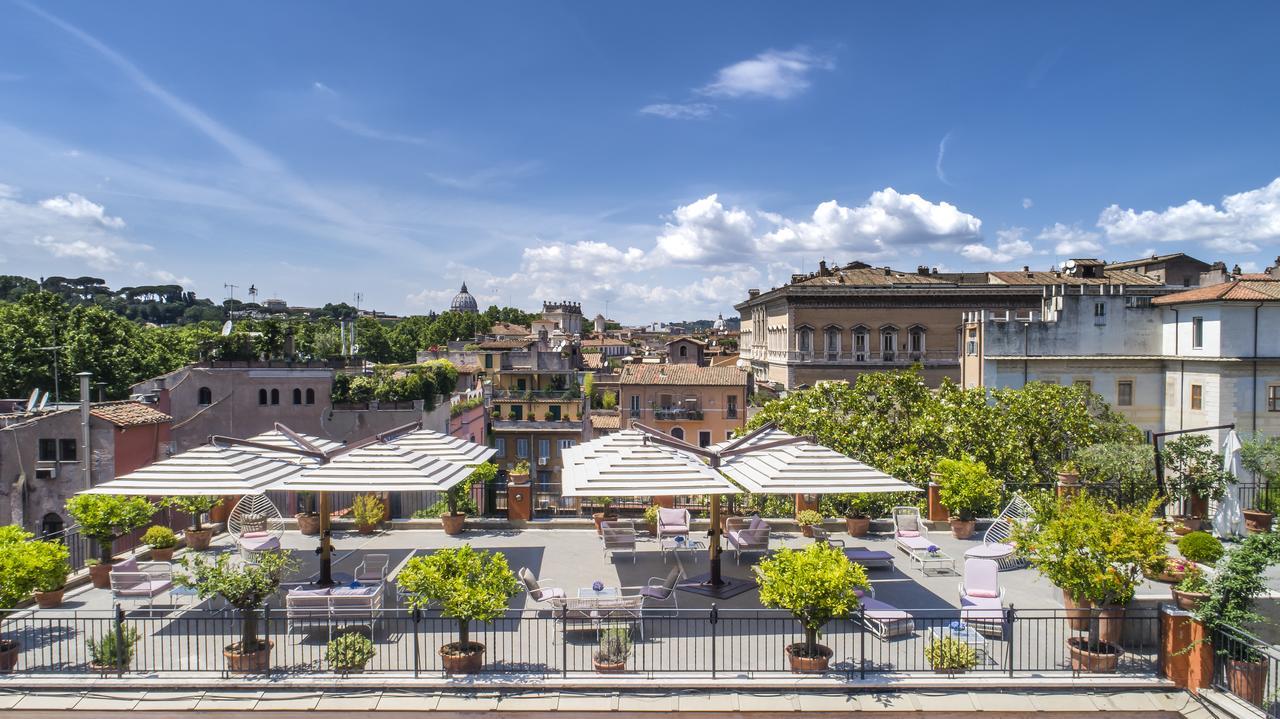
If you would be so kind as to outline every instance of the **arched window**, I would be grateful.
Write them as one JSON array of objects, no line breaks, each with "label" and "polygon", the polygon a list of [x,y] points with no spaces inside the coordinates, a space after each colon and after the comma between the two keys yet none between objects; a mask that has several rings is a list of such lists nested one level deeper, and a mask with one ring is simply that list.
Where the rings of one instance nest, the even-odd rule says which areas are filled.
[{"label": "arched window", "polygon": [[300,388],[294,388],[292,391],[292,401],[294,405],[298,405],[302,404],[302,392]]},{"label": "arched window", "polygon": [[305,403],[308,405],[313,405],[315,402],[315,392],[314,388],[307,388],[305,394]]},{"label": "arched window", "polygon": [[62,532],[64,528],[64,520],[56,513],[51,512],[43,516],[41,523],[41,536],[46,537],[58,534]]},{"label": "arched window", "polygon": [[881,359],[885,362],[892,362],[896,360],[897,328],[893,326],[886,326],[881,328]]},{"label": "arched window", "polygon": [[268,404],[268,393],[266,389],[259,389],[258,394],[258,402],[260,405],[264,405]]},{"label": "arched window", "polygon": [[854,361],[861,362],[867,361],[869,331],[867,327],[859,325],[855,327],[852,334],[854,345],[853,344]]},{"label": "arched window", "polygon": [[802,327],[798,329],[797,338],[797,351],[802,354],[806,355],[812,352],[813,344],[813,332],[812,328],[806,327]]},{"label": "arched window", "polygon": [[270,392],[270,404],[274,405],[278,405],[280,402],[280,394],[278,389],[273,388]]},{"label": "arched window", "polygon": [[681,345],[679,349],[679,357],[687,357],[687,346]]},{"label": "arched window", "polygon": [[833,361],[838,360],[841,347],[841,331],[839,327],[831,326],[824,329],[824,339],[825,351],[828,361]]},{"label": "arched window", "polygon": [[683,429],[679,427],[675,427],[671,429],[670,433],[672,437],[678,439],[683,440],[685,437],[685,433]]},{"label": "arched window", "polygon": [[909,328],[909,336],[908,349],[912,359],[920,359],[925,351],[926,329],[922,326],[916,325]]},{"label": "arched window", "polygon": [[212,404],[212,395],[210,387],[200,387],[198,391],[198,405],[208,405]]}]

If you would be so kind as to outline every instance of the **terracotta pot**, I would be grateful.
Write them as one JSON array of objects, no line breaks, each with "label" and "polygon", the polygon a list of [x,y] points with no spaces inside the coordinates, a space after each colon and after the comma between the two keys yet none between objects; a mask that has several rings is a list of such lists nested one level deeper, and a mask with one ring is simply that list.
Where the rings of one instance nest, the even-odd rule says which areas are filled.
[{"label": "terracotta pot", "polygon": [[593,657],[593,666],[596,672],[601,673],[620,673],[625,671],[626,661],[612,663],[614,662],[603,662]]},{"label": "terracotta pot", "polygon": [[194,551],[203,551],[209,548],[213,532],[212,528],[205,527],[198,530],[188,529],[184,531],[184,536],[187,548]]},{"label": "terracotta pot", "polygon": [[151,557],[152,561],[171,561],[176,550],[176,547],[156,548],[151,548]]},{"label": "terracotta pot", "polygon": [[651,536],[656,537],[658,536],[657,522],[647,523],[646,527]]},{"label": "terracotta pot", "polygon": [[38,607],[42,609],[50,609],[57,608],[62,603],[66,588],[64,587],[48,592],[35,591],[34,594]]},{"label": "terracotta pot", "polygon": [[741,515],[732,514],[725,512],[721,517],[721,533],[728,533],[728,523],[730,519],[736,518]]},{"label": "terracotta pot", "polygon": [[240,496],[225,496],[222,503],[212,508],[208,513],[210,522],[215,524],[225,522],[229,516],[231,510],[241,497]]},{"label": "terracotta pot", "polygon": [[88,571],[92,582],[93,587],[101,589],[110,589],[110,573],[113,565],[109,563],[99,563],[89,567]]},{"label": "terracotta pot", "polygon": [[1171,588],[1172,597],[1175,603],[1178,608],[1186,611],[1195,611],[1201,603],[1209,597],[1209,593],[1187,592],[1181,591],[1175,588]]},{"label": "terracotta pot", "polygon": [[812,534],[813,527],[810,525],[801,525],[800,529],[804,537],[813,538],[813,532]]},{"label": "terracotta pot", "polygon": [[604,512],[593,513],[592,516],[597,534],[602,534],[601,523],[606,521],[610,522],[617,521],[619,515],[613,514],[608,514]]},{"label": "terracotta pot", "polygon": [[1087,638],[1080,638],[1074,637],[1067,640],[1073,671],[1093,673],[1114,673],[1124,652],[1121,648],[1103,643],[1103,647],[1106,651],[1093,652],[1087,649]]},{"label": "terracotta pot", "polygon": [[1272,513],[1252,509],[1243,511],[1243,515],[1245,520],[1246,528],[1250,533],[1261,533],[1270,531],[1274,517]]},{"label": "terracotta pot", "polygon": [[1200,530],[1203,521],[1198,517],[1190,516],[1175,516],[1174,519],[1180,524],[1174,527],[1175,532],[1181,535]]},{"label": "terracotta pot", "polygon": [[1187,506],[1190,516],[1200,519],[1205,519],[1208,515],[1208,509],[1209,499],[1201,497],[1192,497],[1187,500]]},{"label": "terracotta pot", "polygon": [[447,535],[457,535],[462,533],[465,525],[466,515],[462,513],[454,514],[446,514],[441,514],[441,520],[444,530]]},{"label": "terracotta pot", "polygon": [[269,661],[271,650],[274,645],[272,641],[268,640],[265,647],[249,653],[240,653],[239,648],[239,643],[233,644],[224,649],[223,654],[226,660],[228,671],[234,673],[243,673],[266,672],[269,667]]},{"label": "terracotta pot", "polygon": [[319,535],[320,529],[320,516],[316,513],[299,513],[294,516],[299,530],[303,535],[311,536],[315,536]]},{"label": "terracotta pot", "polygon": [[1099,629],[1098,634],[1099,640],[1118,648],[1122,647],[1124,626],[1125,606],[1110,606],[1100,609],[1092,610],[1091,621],[1097,621]]},{"label": "terracotta pot", "polygon": [[375,524],[371,524],[369,525],[357,525],[357,533],[364,535],[371,535],[375,533],[379,526]]},{"label": "terracotta pot", "polygon": [[848,534],[852,537],[859,537],[866,536],[870,530],[871,519],[868,517],[846,517],[846,529]]},{"label": "terracotta pot", "polygon": [[1166,571],[1158,574],[1146,574],[1145,576],[1150,580],[1163,583],[1176,584],[1182,581],[1185,576],[1185,572],[1170,572]]},{"label": "terracotta pot", "polygon": [[805,647],[803,643],[786,645],[785,652],[792,673],[816,673],[825,672],[828,668],[830,659],[833,653],[831,649],[823,645],[816,645],[821,656],[815,657],[796,656],[792,650]]},{"label": "terracotta pot", "polygon": [[451,674],[474,674],[479,672],[483,665],[485,649],[485,645],[477,642],[470,642],[465,645],[455,642],[443,646],[438,650],[446,673]]},{"label": "terracotta pot", "polygon": [[1231,659],[1228,663],[1227,670],[1227,681],[1229,689],[1232,693],[1256,707],[1263,706],[1266,684],[1268,664],[1265,659],[1256,662]]},{"label": "terracotta pot", "polygon": [[0,640],[0,673],[6,673],[11,672],[17,667],[20,651],[20,643],[14,640]]},{"label": "terracotta pot", "polygon": [[976,524],[976,520],[963,520],[956,517],[950,517],[949,521],[952,531],[954,537],[961,540],[968,539],[973,535]]},{"label": "terracotta pot", "polygon": [[1089,629],[1089,609],[1092,603],[1086,599],[1077,599],[1068,592],[1063,589],[1063,601],[1068,619],[1068,625],[1071,630],[1080,631],[1085,631]]}]

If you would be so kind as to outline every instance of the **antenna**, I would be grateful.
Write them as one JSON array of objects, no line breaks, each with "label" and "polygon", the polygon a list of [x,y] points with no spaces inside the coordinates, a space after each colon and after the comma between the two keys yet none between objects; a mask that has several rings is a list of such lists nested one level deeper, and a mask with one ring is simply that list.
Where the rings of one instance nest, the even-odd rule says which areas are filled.
[{"label": "antenna", "polygon": [[258,294],[258,290],[254,284],[251,284],[250,288],[248,289],[248,293],[250,297],[250,301],[252,302],[256,301],[256,298]]},{"label": "antenna", "polygon": [[39,347],[38,350],[52,352],[53,356],[55,391],[54,389],[55,404],[60,402],[59,380],[58,359],[59,351],[65,346],[50,346],[48,347]]}]

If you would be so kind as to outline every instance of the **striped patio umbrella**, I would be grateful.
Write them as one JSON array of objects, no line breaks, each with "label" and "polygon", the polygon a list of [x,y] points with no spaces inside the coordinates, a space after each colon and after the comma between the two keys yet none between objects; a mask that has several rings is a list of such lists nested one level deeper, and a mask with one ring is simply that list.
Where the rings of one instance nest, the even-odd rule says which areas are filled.
[{"label": "striped patio umbrella", "polygon": [[496,453],[496,449],[461,438],[426,429],[418,429],[387,439],[388,443],[415,453],[454,463],[475,466],[487,461]]},{"label": "striped patio umbrella", "polygon": [[715,445],[710,448],[720,456],[719,470],[750,492],[758,494],[823,494],[919,492],[919,488],[815,442],[796,437],[775,427],[770,427],[746,436]]},{"label": "striped patio umbrella", "polygon": [[642,432],[628,430],[603,437],[567,450],[562,475],[562,493],[566,496],[665,496],[735,493],[739,490],[722,475],[695,456],[676,449],[646,442]]},{"label": "striped patio umbrella", "polygon": [[301,456],[295,455],[272,456],[245,448],[206,444],[159,461],[86,490],[81,493],[157,496],[226,495],[260,494],[275,487],[286,478],[300,473],[304,467]]},{"label": "striped patio umbrella", "polygon": [[308,468],[283,481],[281,488],[298,491],[363,491],[372,492],[424,491],[446,491],[468,477],[475,469],[474,464],[464,464],[438,458],[423,450],[409,448],[393,442],[367,445],[336,456],[323,464]]}]

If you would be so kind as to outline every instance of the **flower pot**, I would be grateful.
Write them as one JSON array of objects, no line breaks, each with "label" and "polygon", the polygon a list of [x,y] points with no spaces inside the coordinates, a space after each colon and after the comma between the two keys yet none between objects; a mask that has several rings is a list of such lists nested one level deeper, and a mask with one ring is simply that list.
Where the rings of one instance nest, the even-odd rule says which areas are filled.
[{"label": "flower pot", "polygon": [[823,645],[817,645],[818,656],[813,657],[797,655],[797,651],[802,653],[806,646],[803,642],[786,646],[785,652],[792,673],[814,673],[825,672],[828,668],[830,659],[833,653],[831,649]]},{"label": "flower pot", "polygon": [[1251,533],[1261,533],[1270,531],[1274,517],[1272,513],[1251,509],[1243,511],[1247,531]]},{"label": "flower pot", "polygon": [[187,548],[194,551],[203,551],[209,548],[213,532],[212,528],[205,527],[198,530],[188,528],[184,533]]},{"label": "flower pot", "polygon": [[620,662],[603,662],[593,656],[593,666],[596,672],[601,673],[620,673],[625,671],[626,664],[625,660]]},{"label": "flower pot", "polygon": [[1087,638],[1074,637],[1067,640],[1073,671],[1093,673],[1114,673],[1124,652],[1121,648],[1103,642],[1097,647],[1089,648]]},{"label": "flower pot", "polygon": [[444,530],[447,535],[457,535],[462,533],[465,525],[466,515],[462,513],[450,514],[441,514],[441,520]]},{"label": "flower pot", "polygon": [[1176,584],[1182,581],[1185,576],[1185,571],[1165,571],[1157,574],[1146,574],[1145,576],[1150,580],[1163,583]]},{"label": "flower pot", "polygon": [[375,533],[378,528],[378,524],[370,524],[366,525],[357,525],[357,532],[362,535],[371,535]]},{"label": "flower pot", "polygon": [[1086,599],[1078,599],[1063,589],[1063,601],[1068,621],[1068,626],[1071,630],[1080,631],[1085,631],[1089,629],[1089,609],[1092,603]]},{"label": "flower pot", "polygon": [[1189,515],[1194,518],[1203,519],[1208,516],[1208,511],[1209,499],[1201,497],[1190,497],[1187,501],[1186,505]]},{"label": "flower pot", "polygon": [[614,514],[610,514],[603,512],[593,513],[592,516],[597,534],[602,534],[601,524],[606,521],[610,522],[617,521],[618,515]]},{"label": "flower pot", "polygon": [[47,592],[36,591],[34,594],[38,607],[42,609],[51,609],[56,608],[62,604],[66,586]]},{"label": "flower pot", "polygon": [[151,550],[151,557],[152,561],[171,561],[175,553],[176,547],[172,547],[156,548],[154,546]]},{"label": "flower pot", "polygon": [[439,651],[444,669],[449,674],[474,674],[479,672],[483,665],[485,645],[477,642],[469,642],[465,644],[458,642],[443,645]]},{"label": "flower pot", "polygon": [[657,522],[647,523],[646,528],[650,535],[654,537],[658,536]]},{"label": "flower pot", "polygon": [[968,539],[973,535],[976,523],[976,520],[964,520],[957,517],[950,517],[949,521],[952,531],[954,537],[961,540]]},{"label": "flower pot", "polygon": [[871,521],[870,517],[846,517],[846,529],[848,534],[852,537],[860,537],[865,536],[869,533]]},{"label": "flower pot", "polygon": [[1125,610],[1125,606],[1109,606],[1104,608],[1092,610],[1091,621],[1098,621],[1098,640],[1116,647],[1121,647],[1123,642],[1123,634]]},{"label": "flower pot", "polygon": [[1201,603],[1209,597],[1208,593],[1189,592],[1181,591],[1176,588],[1171,588],[1172,597],[1175,603],[1178,608],[1186,611],[1195,611]]},{"label": "flower pot", "polygon": [[1265,659],[1257,661],[1247,661],[1232,659],[1228,661],[1227,672],[1227,681],[1229,689],[1232,693],[1256,707],[1263,706],[1266,684],[1268,664]]},{"label": "flower pot", "polygon": [[264,641],[259,639],[259,649],[246,653],[240,651],[241,646],[238,642],[228,646],[223,650],[223,655],[226,660],[228,671],[234,673],[243,673],[266,672],[269,667],[270,652],[274,644],[271,640]]},{"label": "flower pot", "polygon": [[299,513],[294,516],[299,530],[303,535],[312,536],[318,535],[320,531],[320,516],[316,513]]},{"label": "flower pot", "polygon": [[20,651],[20,645],[18,641],[14,640],[6,640],[0,639],[0,673],[12,672],[17,667]]},{"label": "flower pot", "polygon": [[1179,523],[1174,528],[1175,533],[1181,536],[1195,531],[1199,531],[1201,527],[1202,521],[1199,517],[1182,515],[1173,517]]},{"label": "flower pot", "polygon": [[208,514],[210,522],[216,524],[226,522],[231,510],[239,500],[241,496],[225,496],[223,502],[212,508]]},{"label": "flower pot", "polygon": [[812,525],[801,525],[800,529],[804,537],[813,538],[813,529]]},{"label": "flower pot", "polygon": [[89,567],[88,571],[94,588],[105,589],[110,589],[110,573],[113,565],[109,563],[99,563]]}]

